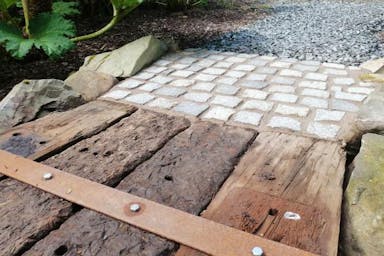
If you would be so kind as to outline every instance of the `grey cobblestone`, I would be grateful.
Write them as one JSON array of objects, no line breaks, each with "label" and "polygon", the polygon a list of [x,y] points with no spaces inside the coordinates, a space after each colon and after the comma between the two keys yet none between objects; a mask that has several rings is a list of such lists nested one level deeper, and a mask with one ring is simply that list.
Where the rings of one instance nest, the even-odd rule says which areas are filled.
[{"label": "grey cobblestone", "polygon": [[297,64],[293,66],[293,69],[304,72],[308,71],[315,72],[320,68],[318,66],[308,65],[301,64]]},{"label": "grey cobblestone", "polygon": [[244,64],[236,66],[233,70],[242,71],[253,71],[255,68],[255,66],[251,65]]},{"label": "grey cobblestone", "polygon": [[207,74],[214,75],[220,75],[224,74],[227,70],[226,69],[218,68],[206,68],[208,69],[204,69],[202,72]]},{"label": "grey cobblestone", "polygon": [[346,70],[336,69],[332,69],[328,68],[324,70],[324,74],[331,75],[337,75],[344,76],[348,75],[348,72]]},{"label": "grey cobblestone", "polygon": [[264,60],[259,58],[257,59],[252,59],[247,61],[246,63],[249,64],[256,66],[261,66],[259,67],[267,65],[269,62],[268,60]]},{"label": "grey cobblestone", "polygon": [[192,88],[192,89],[197,90],[206,91],[211,92],[214,88],[216,85],[215,83],[199,82],[195,84]]},{"label": "grey cobblestone", "polygon": [[328,101],[323,99],[311,97],[304,97],[301,102],[301,103],[310,107],[321,108],[328,108]]},{"label": "grey cobblestone", "polygon": [[222,94],[229,95],[234,95],[238,92],[240,88],[235,86],[227,85],[218,85],[215,90],[215,92]]},{"label": "grey cobblestone", "polygon": [[163,87],[155,91],[156,94],[166,96],[172,96],[177,97],[185,93],[186,91],[186,90],[182,88],[168,87]]},{"label": "grey cobblestone", "polygon": [[274,93],[271,98],[271,100],[283,102],[294,103],[296,102],[298,98],[297,96],[293,94],[281,93]]},{"label": "grey cobblestone", "polygon": [[276,61],[270,64],[271,67],[284,68],[291,68],[289,67],[293,64],[292,63],[279,61]]},{"label": "grey cobblestone", "polygon": [[276,76],[272,78],[271,82],[274,83],[286,85],[292,85],[294,84],[296,80],[292,78],[277,76]]},{"label": "grey cobblestone", "polygon": [[303,77],[306,79],[313,80],[324,81],[322,82],[327,81],[328,77],[329,76],[324,74],[318,73],[308,73]]},{"label": "grey cobblestone", "polygon": [[235,78],[240,78],[246,75],[246,73],[241,71],[230,71],[228,72],[224,75],[230,77]]},{"label": "grey cobblestone", "polygon": [[205,59],[200,61],[196,64],[202,67],[209,67],[215,64],[216,62],[216,61]]},{"label": "grey cobblestone", "polygon": [[241,109],[259,110],[260,110],[264,112],[270,111],[273,107],[274,104],[271,102],[259,100],[248,100],[244,102],[244,103],[241,107]]},{"label": "grey cobblestone", "polygon": [[206,104],[202,104],[191,102],[185,101],[178,104],[178,105],[173,108],[173,110],[179,112],[184,113],[189,115],[198,116],[210,106]]},{"label": "grey cobblestone", "polygon": [[327,88],[327,84],[326,82],[316,81],[312,81],[304,80],[300,82],[299,83],[299,87],[303,87],[315,89],[323,90]]},{"label": "grey cobblestone", "polygon": [[346,66],[342,64],[330,63],[323,63],[322,65],[325,67],[337,69],[345,69],[346,67]]},{"label": "grey cobblestone", "polygon": [[154,96],[148,93],[138,93],[140,94],[135,94],[127,97],[123,100],[126,101],[138,104],[144,104],[155,98]]},{"label": "grey cobblestone", "polygon": [[122,88],[131,89],[135,88],[139,86],[144,83],[144,82],[137,80],[131,79],[127,79],[123,81],[119,83],[118,82],[118,87]]},{"label": "grey cobblestone", "polygon": [[170,68],[178,70],[180,70],[188,68],[190,65],[188,64],[183,64],[177,63],[172,65],[171,64]]},{"label": "grey cobblestone", "polygon": [[198,80],[208,82],[210,82],[217,78],[217,76],[206,74],[199,74],[195,76],[195,79]]},{"label": "grey cobblestone", "polygon": [[149,83],[146,83],[138,88],[141,90],[151,92],[161,87],[161,85],[160,84],[148,82]]},{"label": "grey cobblestone", "polygon": [[157,76],[151,79],[150,81],[156,83],[162,84],[166,84],[172,81],[174,79],[166,76],[162,76],[160,75],[158,76]]},{"label": "grey cobblestone", "polygon": [[290,86],[286,86],[280,85],[282,86],[274,85],[276,86],[271,86],[268,90],[268,91],[273,92],[277,92],[290,93],[294,93],[295,91],[295,87]]},{"label": "grey cobblestone", "polygon": [[324,98],[329,98],[330,95],[329,92],[322,90],[315,89],[311,89],[305,88],[304,90],[303,88],[302,95],[311,96],[319,97]]},{"label": "grey cobblestone", "polygon": [[269,85],[266,82],[258,81],[245,80],[239,83],[239,85],[243,87],[249,88],[260,89],[267,87]]},{"label": "grey cobblestone", "polygon": [[267,67],[260,67],[256,69],[256,71],[257,73],[266,74],[272,75],[276,73],[278,70],[277,68]]},{"label": "grey cobblestone", "polygon": [[357,112],[359,109],[359,107],[353,103],[346,101],[342,100],[332,99],[331,104],[331,109],[344,111],[351,112]]},{"label": "grey cobblestone", "polygon": [[230,57],[225,60],[228,62],[237,63],[241,63],[246,61],[246,59],[244,58],[234,57]]},{"label": "grey cobblestone", "polygon": [[335,138],[337,134],[340,129],[340,127],[336,125],[328,124],[323,124],[318,122],[314,122],[309,124],[307,130],[310,134],[314,134],[318,136],[319,137],[327,139],[330,138]]},{"label": "grey cobblestone", "polygon": [[220,62],[216,63],[213,67],[218,68],[230,68],[233,64],[234,63],[226,62]]},{"label": "grey cobblestone", "polygon": [[187,93],[183,95],[184,98],[191,101],[201,102],[205,102],[212,97],[212,95],[208,93],[204,93],[190,92],[192,93]]},{"label": "grey cobblestone", "polygon": [[268,93],[261,90],[251,89],[245,89],[243,93],[242,92],[242,96],[247,98],[262,99],[266,99],[268,95]]},{"label": "grey cobblestone", "polygon": [[287,115],[296,115],[301,117],[305,117],[307,116],[309,112],[309,108],[307,107],[295,106],[291,106],[287,105],[279,104],[276,109],[275,112],[280,114]]},{"label": "grey cobblestone", "polygon": [[251,74],[245,78],[245,80],[256,81],[262,81],[266,80],[267,76],[268,75],[260,74]]},{"label": "grey cobblestone", "polygon": [[301,78],[303,75],[304,74],[300,71],[293,70],[289,69],[285,69],[280,72],[281,77],[282,76],[286,76],[293,77]]},{"label": "grey cobblestone", "polygon": [[158,74],[166,70],[168,68],[161,66],[152,66],[144,70],[147,72],[154,73],[154,74]]},{"label": "grey cobblestone", "polygon": [[338,85],[351,85],[355,83],[355,80],[352,78],[344,77],[342,78],[336,78],[334,79],[334,83]]},{"label": "grey cobblestone", "polygon": [[148,104],[147,105],[151,107],[158,108],[169,109],[173,107],[176,103],[176,101],[171,100],[164,98],[158,98],[152,101]]},{"label": "grey cobblestone", "polygon": [[173,81],[168,85],[172,86],[181,87],[187,87],[193,84],[194,84],[195,81],[194,80],[186,79],[178,79]]},{"label": "grey cobblestone", "polygon": [[114,90],[113,90],[107,93],[102,96],[104,98],[111,98],[117,100],[123,99],[124,98],[130,94],[130,92],[125,90],[120,90],[116,89]]},{"label": "grey cobblestone", "polygon": [[316,110],[315,121],[341,121],[345,114],[345,112],[339,111],[333,111],[321,109],[317,109],[319,110]]},{"label": "grey cobblestone", "polygon": [[258,126],[263,115],[255,112],[245,111],[239,111],[234,115],[233,120],[236,122],[253,125]]},{"label": "grey cobblestone", "polygon": [[268,124],[269,127],[276,128],[283,128],[292,130],[296,131],[300,131],[301,129],[301,125],[300,121],[297,120],[289,117],[275,116],[273,117],[272,117]]},{"label": "grey cobblestone", "polygon": [[232,108],[237,106],[241,101],[241,99],[237,97],[231,96],[224,96],[219,95],[215,96],[211,103],[214,104],[221,105],[225,106],[232,107]]},{"label": "grey cobblestone", "polygon": [[350,93],[341,92],[337,91],[336,93],[335,91],[335,98],[340,99],[348,100],[353,101],[360,101],[360,102],[364,100],[367,96],[366,95]]},{"label": "grey cobblestone", "polygon": [[238,79],[237,78],[225,77],[221,77],[219,78],[215,81],[219,84],[221,84],[232,85],[238,81]]},{"label": "grey cobblestone", "polygon": [[351,93],[365,94],[369,94],[373,92],[374,90],[373,88],[357,87],[348,87],[347,91]]},{"label": "grey cobblestone", "polygon": [[213,106],[215,107],[211,107],[203,116],[204,118],[211,119],[215,119],[225,121],[227,121],[231,115],[235,112],[232,108],[230,108],[219,106]]},{"label": "grey cobblestone", "polygon": [[142,72],[138,74],[132,77],[132,78],[136,79],[147,80],[155,76],[155,74],[147,72]]},{"label": "grey cobblestone", "polygon": [[185,78],[189,77],[195,73],[192,71],[183,70],[179,70],[177,71],[176,71],[170,74],[173,76]]}]

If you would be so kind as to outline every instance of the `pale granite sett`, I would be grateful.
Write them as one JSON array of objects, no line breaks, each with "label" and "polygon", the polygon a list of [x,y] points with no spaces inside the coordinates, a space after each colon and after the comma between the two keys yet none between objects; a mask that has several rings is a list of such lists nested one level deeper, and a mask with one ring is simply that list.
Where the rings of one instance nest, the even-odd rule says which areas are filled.
[{"label": "pale granite sett", "polygon": [[298,98],[297,96],[293,94],[281,93],[274,93],[271,98],[271,100],[283,102],[294,103],[296,102]]},{"label": "pale granite sett", "polygon": [[202,72],[207,74],[214,75],[221,75],[227,71],[226,69],[216,68],[208,68],[202,71]]},{"label": "pale granite sett", "polygon": [[161,85],[156,83],[146,82],[148,83],[146,83],[138,88],[141,90],[151,92],[161,87]]},{"label": "pale granite sett", "polygon": [[237,106],[242,101],[240,98],[232,96],[226,96],[218,95],[210,102],[213,104],[221,105],[225,106],[232,107],[232,108]]},{"label": "pale granite sett", "polygon": [[252,74],[248,75],[245,79],[245,80],[256,81],[263,81],[267,79],[267,75],[263,74]]},{"label": "pale granite sett", "polygon": [[177,102],[176,101],[164,98],[158,98],[147,104],[147,105],[151,107],[158,108],[169,109],[173,107]]},{"label": "pale granite sett", "polygon": [[265,92],[260,90],[252,89],[245,89],[242,94],[242,97],[244,97],[258,99],[266,99],[268,95],[269,94]]},{"label": "pale granite sett", "polygon": [[323,98],[329,98],[330,94],[328,91],[315,89],[311,89],[305,88],[302,92],[301,94],[304,95],[309,96],[313,96]]},{"label": "pale granite sett", "polygon": [[155,91],[156,94],[166,96],[170,96],[177,97],[185,93],[186,91],[186,90],[182,88],[170,87],[163,87]]},{"label": "pale granite sett", "polygon": [[323,81],[327,81],[328,77],[329,76],[324,74],[318,73],[307,73],[304,77],[305,79],[314,80]]},{"label": "pale granite sett", "polygon": [[176,63],[176,64],[171,65],[170,68],[174,69],[181,70],[185,69],[191,65],[185,64]]},{"label": "pale granite sett", "polygon": [[344,77],[342,78],[337,78],[333,79],[334,83],[337,85],[351,85],[355,83],[355,80],[352,78]]},{"label": "pale granite sett", "polygon": [[211,119],[215,119],[223,121],[227,121],[231,115],[235,112],[232,108],[230,108],[219,106],[213,106],[215,107],[211,107],[203,116],[203,118]]},{"label": "pale granite sett", "polygon": [[323,63],[322,65],[325,67],[337,69],[345,69],[346,67],[346,66],[342,64],[330,63]]},{"label": "pale granite sett", "polygon": [[302,104],[312,107],[321,108],[327,108],[328,106],[328,101],[324,99],[317,98],[311,97],[304,97],[301,101]]},{"label": "pale granite sett", "polygon": [[256,71],[257,73],[268,74],[272,75],[276,73],[278,70],[277,68],[267,67],[260,67],[256,69]]},{"label": "pale granite sett", "polygon": [[348,100],[353,101],[357,101],[361,102],[362,101],[367,97],[366,95],[350,93],[340,92],[335,92],[335,98],[340,99]]},{"label": "pale granite sett", "polygon": [[349,87],[347,90],[349,91],[347,92],[354,93],[369,94],[373,92],[374,90],[373,88],[359,87]]},{"label": "pale granite sett", "polygon": [[248,100],[239,108],[244,109],[248,109],[255,110],[253,109],[260,110],[266,112],[271,110],[274,104],[274,103],[266,101],[258,100]]},{"label": "pale granite sett", "polygon": [[316,135],[321,138],[327,139],[336,138],[337,135],[340,128],[339,126],[331,124],[324,124],[317,122],[313,122],[308,125],[307,131],[308,133]]},{"label": "pale granite sett", "polygon": [[239,83],[240,86],[248,88],[260,89],[264,88],[268,86],[268,83],[260,81],[256,81],[244,80]]},{"label": "pale granite sett", "polygon": [[344,76],[348,75],[348,72],[346,70],[338,69],[332,69],[328,68],[323,71],[325,73],[323,74],[333,75],[337,75]]},{"label": "pale granite sett", "polygon": [[206,82],[210,82],[217,78],[217,76],[206,74],[197,74],[194,78],[194,79]]},{"label": "pale granite sett", "polygon": [[236,78],[222,76],[222,77],[219,78],[215,81],[219,84],[221,84],[232,85],[238,81],[238,79]]},{"label": "pale granite sett", "polygon": [[327,88],[327,84],[326,82],[316,81],[312,81],[304,80],[300,82],[299,82],[298,86],[301,87],[311,88],[314,89],[325,90]]},{"label": "pale granite sett", "polygon": [[254,66],[264,66],[270,62],[267,60],[265,60],[257,58],[255,59],[251,59],[246,62],[248,64],[250,64]]},{"label": "pale granite sett", "polygon": [[118,87],[122,88],[131,89],[135,88],[144,83],[145,82],[137,80],[131,79],[127,79],[123,81],[118,84]]},{"label": "pale granite sett", "polygon": [[172,86],[181,87],[187,87],[193,84],[194,84],[195,81],[194,80],[184,79],[178,79],[173,81],[169,84]]},{"label": "pale granite sett", "polygon": [[296,80],[293,78],[278,76],[274,76],[271,81],[273,83],[281,84],[286,85],[292,85],[294,84]]},{"label": "pale granite sett", "polygon": [[232,57],[227,58],[225,61],[228,62],[237,63],[241,63],[247,60],[245,59],[247,58]]},{"label": "pale granite sett", "polygon": [[332,99],[331,104],[332,109],[337,110],[345,111],[350,112],[356,112],[359,110],[358,106],[353,103],[346,101],[342,100]]},{"label": "pale granite sett", "polygon": [[203,60],[201,60],[196,63],[198,65],[204,67],[208,67],[213,65],[217,62],[212,60],[206,59]]},{"label": "pale granite sett", "polygon": [[166,70],[168,68],[161,66],[162,67],[152,66],[150,67],[145,69],[144,71],[153,73],[158,74]]},{"label": "pale granite sett", "polygon": [[218,85],[215,90],[215,92],[222,94],[230,95],[234,95],[238,92],[240,88],[235,86],[227,85]]},{"label": "pale granite sett", "polygon": [[317,66],[311,65],[297,64],[293,66],[293,69],[304,72],[312,71],[310,72],[315,72],[320,68]]},{"label": "pale granite sett", "polygon": [[300,131],[301,129],[301,125],[300,121],[297,120],[289,117],[277,116],[273,116],[275,117],[272,117],[268,124],[269,127],[276,128],[283,128],[296,131]]},{"label": "pale granite sett", "polygon": [[222,60],[226,58],[226,56],[216,54],[212,54],[212,55],[207,56],[207,58],[213,60],[218,61]]},{"label": "pale granite sett", "polygon": [[136,79],[147,80],[155,76],[155,74],[153,73],[146,72],[142,72],[132,77]]},{"label": "pale granite sett", "polygon": [[192,89],[197,90],[206,91],[211,92],[216,85],[217,84],[212,83],[201,82],[197,83],[192,87]]},{"label": "pale granite sett", "polygon": [[234,63],[227,62],[221,61],[223,62],[219,62],[214,65],[214,67],[219,68],[230,68],[233,64]]},{"label": "pale granite sett", "polygon": [[102,98],[112,98],[116,100],[119,100],[124,98],[130,94],[130,92],[125,90],[117,90],[119,89],[111,91],[110,91],[102,96]]},{"label": "pale granite sett", "polygon": [[303,117],[307,116],[309,112],[309,108],[307,107],[293,106],[281,104],[279,104],[275,110],[275,112],[280,114],[287,115],[296,115],[302,117]]},{"label": "pale granite sett", "polygon": [[179,70],[174,72],[170,75],[178,77],[186,78],[194,74],[194,72],[192,71],[183,70]]},{"label": "pale granite sett", "polygon": [[192,64],[198,61],[198,59],[196,58],[188,57],[184,57],[182,58],[177,60],[178,63],[185,64]]},{"label": "pale granite sett", "polygon": [[295,87],[291,86],[275,85],[270,87],[269,87],[268,91],[273,92],[279,92],[290,93],[294,93],[295,91]]},{"label": "pale granite sett", "polygon": [[224,75],[229,77],[236,78],[240,78],[244,76],[245,75],[247,74],[245,72],[237,71],[230,71],[228,72]]},{"label": "pale granite sett", "polygon": [[185,101],[180,103],[172,109],[175,111],[190,115],[197,116],[198,116],[209,107],[207,104],[196,103],[192,102]]},{"label": "pale granite sett", "polygon": [[172,79],[174,78],[166,77],[168,76],[163,76],[159,75],[161,76],[157,76],[151,79],[150,81],[156,83],[162,84],[166,84],[174,80]]},{"label": "pale granite sett", "polygon": [[271,67],[284,68],[288,68],[293,64],[289,62],[285,62],[277,61],[270,64]]},{"label": "pale granite sett", "polygon": [[303,76],[303,73],[300,71],[293,70],[289,69],[283,69],[280,73],[281,76],[284,76],[295,77],[299,78]]},{"label": "pale granite sett", "polygon": [[192,65],[186,69],[187,71],[198,72],[205,68],[205,67],[197,65],[193,64],[195,65]]},{"label": "pale granite sett", "polygon": [[256,68],[254,67],[256,66],[250,65],[242,64],[244,65],[239,65],[233,68],[233,70],[242,71],[252,71]]},{"label": "pale granite sett", "polygon": [[345,112],[341,111],[334,111],[321,109],[317,109],[319,110],[316,110],[315,121],[341,121],[345,114]]},{"label": "pale granite sett", "polygon": [[136,94],[129,96],[122,100],[138,104],[144,104],[155,98],[154,96],[148,93],[140,93]]},{"label": "pale granite sett", "polygon": [[202,102],[206,102],[212,95],[208,93],[201,93],[195,92],[191,92],[183,95],[183,99],[184,98],[191,101]]},{"label": "pale granite sett", "polygon": [[257,126],[260,122],[263,115],[255,112],[247,111],[239,111],[233,116],[233,120],[236,122],[253,125]]},{"label": "pale granite sett", "polygon": [[154,65],[162,66],[166,66],[172,63],[171,61],[165,60],[159,59],[161,60],[159,60],[155,62],[154,61]]}]

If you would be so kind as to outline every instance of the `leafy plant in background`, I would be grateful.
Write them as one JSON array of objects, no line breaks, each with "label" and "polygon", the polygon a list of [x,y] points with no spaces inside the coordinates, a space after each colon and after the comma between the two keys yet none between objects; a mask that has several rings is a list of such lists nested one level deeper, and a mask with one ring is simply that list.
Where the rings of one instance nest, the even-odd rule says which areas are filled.
[{"label": "leafy plant in background", "polygon": [[[78,4],[77,2],[56,1],[52,3],[52,1],[30,0],[22,0],[21,3],[16,0],[0,0],[0,43],[14,58],[21,59],[26,56],[33,47],[43,50],[49,57],[55,58],[62,55],[73,47],[75,42],[90,39],[100,35],[112,28],[119,20],[125,16],[140,4],[143,0],[110,0],[113,10],[113,16],[110,22],[105,26],[96,32],[83,36],[75,37],[75,26],[73,22],[65,17],[79,13],[77,8]],[[15,22],[16,19],[9,14],[9,9],[16,6],[22,7],[23,11],[24,22]]]}]

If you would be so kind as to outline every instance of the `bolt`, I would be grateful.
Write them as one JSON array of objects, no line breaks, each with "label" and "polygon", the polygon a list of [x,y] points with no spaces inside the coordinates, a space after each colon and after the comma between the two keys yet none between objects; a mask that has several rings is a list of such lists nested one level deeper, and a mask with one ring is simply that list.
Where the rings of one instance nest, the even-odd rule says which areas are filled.
[{"label": "bolt", "polygon": [[53,177],[52,173],[45,173],[43,176],[44,180],[49,180],[53,178]]},{"label": "bolt", "polygon": [[261,247],[254,247],[252,250],[252,255],[255,256],[263,256],[264,254],[264,253]]},{"label": "bolt", "polygon": [[130,211],[132,212],[136,212],[140,211],[140,207],[141,208],[139,204],[138,203],[134,203],[130,205]]}]

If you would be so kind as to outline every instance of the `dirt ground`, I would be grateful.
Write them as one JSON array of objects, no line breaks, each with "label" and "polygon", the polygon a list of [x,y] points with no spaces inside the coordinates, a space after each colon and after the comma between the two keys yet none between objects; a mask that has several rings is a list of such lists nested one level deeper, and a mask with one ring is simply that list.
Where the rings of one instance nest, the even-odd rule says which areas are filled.
[{"label": "dirt ground", "polygon": [[[40,79],[49,78],[64,79],[72,72],[76,71],[82,64],[86,56],[112,50],[122,46],[127,43],[143,36],[150,34],[162,39],[173,40],[178,43],[180,48],[197,47],[212,39],[266,15],[269,9],[251,0],[242,0],[226,6],[211,3],[203,8],[195,8],[187,11],[171,13],[161,8],[140,8],[136,10],[123,20],[110,31],[102,36],[88,41],[79,42],[76,47],[60,59],[52,60],[39,53],[30,54],[25,60],[19,61],[9,58],[0,51],[0,63],[0,101],[13,86],[24,79]],[[84,17],[76,17],[78,35],[92,32],[108,22],[108,15],[90,16]]]}]

